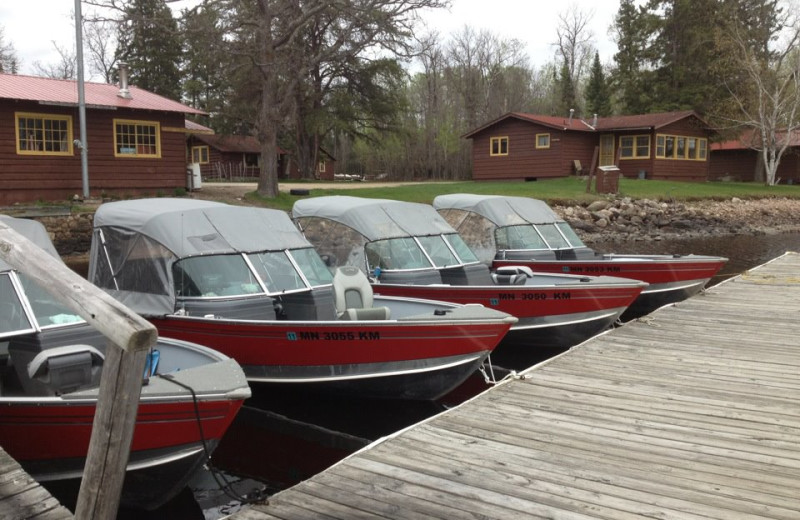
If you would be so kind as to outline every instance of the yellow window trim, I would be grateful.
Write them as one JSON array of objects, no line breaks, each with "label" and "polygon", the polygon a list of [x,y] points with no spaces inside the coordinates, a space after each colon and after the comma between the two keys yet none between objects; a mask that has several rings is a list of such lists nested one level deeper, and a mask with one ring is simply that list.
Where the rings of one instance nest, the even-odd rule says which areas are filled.
[{"label": "yellow window trim", "polygon": [[[490,156],[507,156],[509,149],[509,141],[508,136],[501,136],[497,137],[490,137]],[[501,146],[504,140],[505,141],[506,147],[506,151],[504,152],[499,151],[502,147]],[[496,153],[493,152],[494,144],[496,142],[498,143],[498,152]]]},{"label": "yellow window trim", "polygon": [[[198,145],[192,147],[191,152],[191,158],[193,163],[195,156],[195,151],[198,151],[198,156],[200,160],[196,163],[203,164],[209,164],[209,147],[206,145]],[[204,150],[205,154],[202,154]],[[205,157],[205,160],[202,158]]]},{"label": "yellow window trim", "polygon": [[[15,137],[16,153],[20,155],[60,156],[69,156],[73,155],[73,133],[72,116],[66,115],[58,115],[42,113],[22,112],[15,112],[14,121],[15,119]],[[67,123],[66,128],[67,134],[66,139],[67,151],[55,151],[23,149],[21,145],[20,132],[20,118],[56,121],[64,121]],[[42,140],[34,139],[32,142],[43,145],[45,141],[42,135]]]},{"label": "yellow window trim", "polygon": [[[634,135],[629,135],[619,136],[619,141],[618,145],[620,150],[620,160],[634,160],[649,159],[651,154],[651,149],[652,145],[649,134],[636,134]],[[637,140],[641,137],[646,137],[648,142],[647,146],[648,152],[646,155],[638,155],[638,149]],[[631,147],[623,147],[622,142],[623,138],[631,138],[633,142]],[[632,156],[623,156],[621,151],[628,148],[631,148]]]},{"label": "yellow window trim", "polygon": [[[676,135],[668,134],[656,134],[656,143],[660,137],[664,139],[663,152],[659,154],[657,145],[655,157],[658,159],[692,161],[698,161],[702,162],[707,161],[708,155],[708,139],[695,136]],[[688,158],[688,139],[695,139],[696,143],[696,158]],[[673,138],[673,152],[671,156],[666,156],[666,142],[667,138]],[[677,156],[677,148],[678,139],[684,139],[684,156]],[[701,158],[701,149],[704,155]]]},{"label": "yellow window trim", "polygon": [[[161,130],[159,122],[155,121],[120,119],[114,119],[112,123],[113,125],[113,138],[114,156],[122,158],[161,158],[161,141],[160,136]],[[131,153],[122,153],[118,151],[118,134],[117,125],[130,125],[146,127],[152,127],[155,129],[154,138],[155,153],[138,153],[138,149]],[[138,143],[138,131],[134,135],[137,141],[136,145],[137,147],[142,143]]]},{"label": "yellow window trim", "polygon": [[319,162],[318,171],[322,173],[326,171],[326,164],[325,160],[320,160]]},{"label": "yellow window trim", "polygon": [[[540,134],[536,134],[535,139],[535,148],[538,149],[549,149],[551,140],[550,139],[550,134],[548,133],[542,133]],[[540,146],[539,143],[539,138],[542,137],[547,137],[547,144],[545,145]]]}]

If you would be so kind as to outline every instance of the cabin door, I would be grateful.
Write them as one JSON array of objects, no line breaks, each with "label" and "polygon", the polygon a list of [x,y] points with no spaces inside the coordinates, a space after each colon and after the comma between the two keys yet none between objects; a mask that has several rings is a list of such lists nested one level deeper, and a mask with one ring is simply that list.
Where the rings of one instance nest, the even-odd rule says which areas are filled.
[{"label": "cabin door", "polygon": [[599,158],[599,162],[598,166],[609,166],[614,165],[614,134],[604,134],[600,135]]}]

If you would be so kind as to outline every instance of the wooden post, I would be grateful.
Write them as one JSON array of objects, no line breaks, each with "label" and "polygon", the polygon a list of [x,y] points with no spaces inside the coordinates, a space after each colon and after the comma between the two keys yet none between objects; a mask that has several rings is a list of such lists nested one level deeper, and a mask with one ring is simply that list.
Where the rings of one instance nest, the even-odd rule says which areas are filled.
[{"label": "wooden post", "polygon": [[83,519],[107,519],[116,517],[133,434],[147,352],[157,342],[157,332],[154,326],[101,290],[79,276],[58,259],[48,254],[8,226],[0,222],[0,258],[14,268],[45,286],[57,300],[78,314],[105,336],[110,341],[103,368],[90,445],[76,508],[76,517]]},{"label": "wooden post", "polygon": [[590,193],[593,179],[595,175],[595,171],[598,165],[599,159],[599,146],[596,146],[594,150],[592,161],[588,176],[586,189],[586,193]]}]

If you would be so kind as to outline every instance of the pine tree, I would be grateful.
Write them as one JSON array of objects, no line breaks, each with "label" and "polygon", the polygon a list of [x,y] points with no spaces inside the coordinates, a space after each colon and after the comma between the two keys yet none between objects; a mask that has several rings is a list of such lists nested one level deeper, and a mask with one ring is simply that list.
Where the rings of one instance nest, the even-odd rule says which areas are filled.
[{"label": "pine tree", "polygon": [[561,93],[561,115],[569,114],[571,109],[580,114],[580,108],[577,104],[577,99],[575,85],[572,80],[567,63],[562,63],[558,77],[558,82]]},{"label": "pine tree", "polygon": [[177,23],[164,0],[132,0],[126,9],[123,21],[119,24],[117,61],[128,62],[131,73],[131,83],[139,87],[172,99],[180,99],[181,91],[180,79],[181,39]]},{"label": "pine tree", "polygon": [[609,90],[600,60],[599,53],[596,52],[594,58],[585,92],[586,98],[586,106],[587,114],[596,114],[601,117],[610,115],[611,111],[611,106]]}]

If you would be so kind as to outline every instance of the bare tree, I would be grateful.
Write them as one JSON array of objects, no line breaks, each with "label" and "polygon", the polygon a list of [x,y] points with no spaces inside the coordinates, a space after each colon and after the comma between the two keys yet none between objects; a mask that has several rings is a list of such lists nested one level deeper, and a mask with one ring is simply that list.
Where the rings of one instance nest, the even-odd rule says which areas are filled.
[{"label": "bare tree", "polygon": [[773,185],[778,182],[777,171],[781,161],[788,148],[800,138],[800,53],[797,48],[800,43],[800,24],[796,16],[787,15],[781,36],[777,34],[771,39],[775,44],[770,52],[765,52],[746,37],[741,27],[733,23],[727,34],[741,75],[728,81],[729,90],[740,114],[731,118],[734,125],[750,136],[747,141],[748,146],[759,152],[763,169],[758,168],[757,173],[763,172],[766,185]]},{"label": "bare tree", "polygon": [[594,53],[594,35],[589,27],[594,11],[584,12],[575,4],[570,4],[566,11],[559,13],[556,31],[557,37],[556,45],[558,54],[562,61],[562,69],[567,75],[563,82],[571,88],[573,92],[565,93],[565,98],[574,99],[579,99],[577,88],[581,81]]},{"label": "bare tree", "polygon": [[[84,22],[84,43],[89,63],[91,75],[99,75],[107,83],[113,83],[113,74],[117,64],[116,55],[117,42],[116,37],[118,23],[103,19],[90,22]],[[91,18],[99,18],[95,16]]]},{"label": "bare tree", "polygon": [[4,73],[17,74],[20,68],[21,63],[16,53],[16,51],[12,42],[6,42],[4,34],[4,27],[0,25],[0,73]]},{"label": "bare tree", "polygon": [[77,78],[77,58],[74,48],[70,49],[60,46],[54,41],[51,42],[60,57],[58,62],[54,63],[43,64],[37,61],[33,65],[33,69],[37,75],[55,79],[67,79],[72,80]]}]

